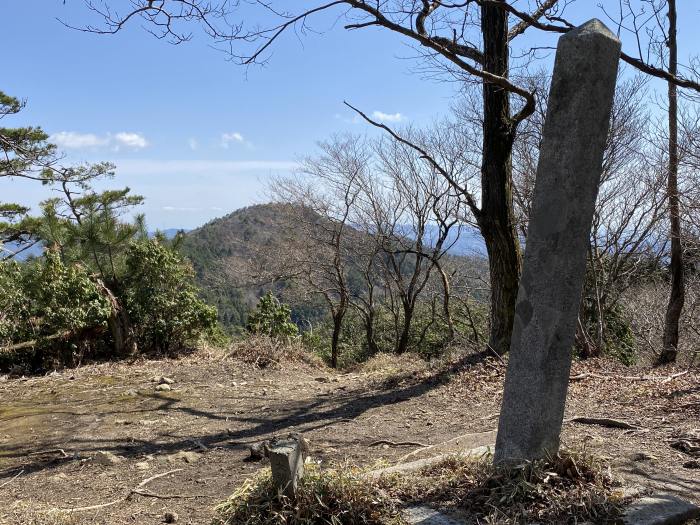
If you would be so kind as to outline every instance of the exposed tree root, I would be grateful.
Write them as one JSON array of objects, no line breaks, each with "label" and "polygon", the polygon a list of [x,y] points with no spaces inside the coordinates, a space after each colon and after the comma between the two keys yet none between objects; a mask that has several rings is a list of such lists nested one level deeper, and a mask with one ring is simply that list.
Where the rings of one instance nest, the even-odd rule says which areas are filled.
[{"label": "exposed tree root", "polygon": [[27,456],[32,456],[45,455],[59,453],[61,454],[63,458],[67,458],[71,457],[63,450],[65,449],[58,448],[57,449],[53,449],[45,450],[34,452],[27,454]]},{"label": "exposed tree root", "polygon": [[583,424],[596,425],[612,428],[617,428],[629,430],[638,430],[643,428],[620,420],[608,418],[588,417],[574,417],[564,420],[564,422],[571,422]]},{"label": "exposed tree root", "polygon": [[371,442],[368,446],[370,447],[379,445],[384,444],[395,447],[404,446],[414,446],[426,448],[430,446],[419,442],[407,441],[399,442],[395,442],[387,440],[378,440]]},{"label": "exposed tree root", "polygon": [[115,505],[128,500],[134,493],[142,496],[159,498],[160,499],[183,498],[193,498],[198,496],[174,495],[162,495],[148,491],[143,489],[147,484],[157,479],[183,470],[180,468],[152,476],[142,481],[135,487],[129,490],[129,492],[124,496],[116,500],[106,503],[88,506],[65,509],[59,509],[59,512],[69,513],[95,510]]}]

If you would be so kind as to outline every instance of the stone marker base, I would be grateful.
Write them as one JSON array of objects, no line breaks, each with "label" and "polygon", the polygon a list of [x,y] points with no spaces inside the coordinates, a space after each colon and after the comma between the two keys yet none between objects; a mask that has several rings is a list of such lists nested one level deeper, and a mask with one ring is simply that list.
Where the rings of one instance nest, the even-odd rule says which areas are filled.
[{"label": "stone marker base", "polygon": [[298,484],[304,474],[304,465],[308,449],[308,445],[302,436],[291,436],[284,439],[276,439],[271,441],[269,445],[269,453],[273,482],[278,491],[293,499],[296,495]]},{"label": "stone marker base", "polygon": [[659,495],[642,498],[634,502],[624,515],[623,522],[627,525],[680,525],[689,520],[700,517],[700,507],[672,495]]},{"label": "stone marker base", "polygon": [[377,478],[383,475],[394,474],[401,474],[415,471],[427,466],[432,465],[450,457],[458,456],[465,457],[478,457],[487,454],[492,454],[494,449],[494,445],[487,445],[479,447],[447,454],[442,454],[435,456],[406,463],[402,463],[389,467],[372,471],[366,475],[371,478]]}]

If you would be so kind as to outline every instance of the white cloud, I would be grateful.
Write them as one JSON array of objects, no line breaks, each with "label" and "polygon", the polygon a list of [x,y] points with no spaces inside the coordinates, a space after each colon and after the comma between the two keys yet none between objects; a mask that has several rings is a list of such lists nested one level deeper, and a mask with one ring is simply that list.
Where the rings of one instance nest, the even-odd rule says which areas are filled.
[{"label": "white cloud", "polygon": [[59,148],[72,149],[92,148],[109,144],[109,139],[105,137],[99,137],[95,134],[87,133],[86,134],[69,131],[63,131],[53,134],[49,138],[49,142],[56,144]]},{"label": "white cloud", "polygon": [[249,148],[252,148],[252,143],[246,140],[240,132],[233,132],[229,133],[223,133],[221,136],[221,146],[227,150],[231,144],[240,144],[244,145]]},{"label": "white cloud", "polygon": [[351,118],[344,117],[343,115],[337,113],[333,115],[335,119],[340,120],[348,124],[352,124],[354,125],[359,124],[364,121],[357,115],[353,115]]},{"label": "white cloud", "polygon": [[131,132],[119,132],[115,134],[108,133],[102,136],[91,133],[82,133],[70,131],[60,131],[49,136],[49,142],[56,144],[59,148],[68,149],[85,149],[111,146],[114,150],[118,151],[122,147],[126,147],[132,149],[142,149],[150,145],[142,134]]},{"label": "white cloud", "polygon": [[168,206],[164,206],[161,208],[165,211],[185,212],[186,210],[187,212],[200,211],[201,209],[202,208],[194,207],[184,207]]},{"label": "white cloud", "polygon": [[119,132],[114,135],[114,141],[119,145],[134,149],[142,149],[148,146],[148,142],[142,134],[131,132]]},{"label": "white cloud", "polygon": [[138,159],[115,160],[118,175],[136,175],[134,176],[185,174],[192,175],[235,175],[256,172],[291,172],[298,168],[298,163],[291,161],[275,161],[263,160],[241,161],[195,160],[160,160]]},{"label": "white cloud", "polygon": [[194,151],[198,149],[199,145],[199,142],[194,138],[189,138],[188,141],[189,148]]},{"label": "white cloud", "polygon": [[405,116],[400,113],[385,113],[381,111],[375,110],[372,114],[373,118],[381,122],[400,122],[404,120]]}]

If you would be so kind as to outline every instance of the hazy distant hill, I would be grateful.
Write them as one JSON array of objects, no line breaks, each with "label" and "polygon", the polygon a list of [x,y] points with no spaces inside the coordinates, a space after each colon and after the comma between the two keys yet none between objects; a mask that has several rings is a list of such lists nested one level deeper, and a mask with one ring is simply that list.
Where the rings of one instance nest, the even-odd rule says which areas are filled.
[{"label": "hazy distant hill", "polygon": [[[38,243],[23,251],[16,256],[16,260],[23,261],[33,257],[39,257],[43,252],[43,244]],[[172,239],[180,232],[187,233],[188,230],[173,228],[158,231],[168,239]],[[4,247],[8,250],[14,252],[20,247],[15,243],[9,243]],[[149,232],[150,237],[151,236],[155,235],[155,232]]]}]

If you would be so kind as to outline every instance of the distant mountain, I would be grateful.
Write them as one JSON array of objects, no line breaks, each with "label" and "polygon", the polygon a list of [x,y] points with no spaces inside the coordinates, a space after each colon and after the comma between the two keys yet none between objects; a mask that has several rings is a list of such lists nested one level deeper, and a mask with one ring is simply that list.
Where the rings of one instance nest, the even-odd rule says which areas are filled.
[{"label": "distant mountain", "polygon": [[[187,233],[192,230],[176,228],[167,228],[169,229],[157,230],[157,231],[162,234],[168,239],[174,238],[177,234],[181,232],[183,233]],[[149,232],[149,236],[154,236],[156,232]]]},{"label": "distant mountain", "polygon": [[213,220],[187,233],[181,246],[184,254],[192,261],[198,283],[204,299],[218,308],[220,321],[227,328],[242,327],[245,323],[248,311],[254,307],[262,290],[243,289],[237,286],[239,266],[236,262],[255,258],[258,251],[262,248],[274,247],[285,234],[285,230],[293,219],[292,206],[277,204],[265,204],[242,208],[222,217]]},{"label": "distant mountain", "polygon": [[[248,261],[255,261],[258,253],[263,249],[274,252],[276,245],[280,245],[280,254],[282,254],[281,241],[289,232],[289,226],[297,221],[299,209],[290,205],[278,204],[264,204],[242,208],[220,218],[215,219],[187,233],[182,244],[182,252],[192,261],[204,300],[218,307],[220,320],[225,327],[243,326],[248,312],[256,303],[263,290],[254,290],[239,287],[239,274]],[[472,228],[465,227],[459,232],[453,232],[447,244],[451,246],[449,253],[454,256],[485,256],[484,243],[479,233]],[[321,309],[309,303],[307,299],[292,303],[293,311],[298,321],[313,319],[320,315]],[[285,299],[291,302],[300,294],[291,292]],[[428,233],[428,237],[437,234],[437,226]],[[410,228],[406,228],[404,234],[410,238]],[[284,291],[284,284],[280,284],[280,291]]]},{"label": "distant mountain", "polygon": [[[19,261],[24,261],[32,257],[37,257],[42,255],[44,247],[40,242],[34,245],[18,254],[15,259]],[[180,232],[186,233],[190,230],[174,228],[168,228],[170,229],[158,230],[156,231],[163,234],[168,239],[172,239]],[[15,243],[9,243],[3,247],[8,251],[13,252],[19,249],[19,245]],[[149,237],[152,237],[157,233],[154,231],[149,233]]]}]

